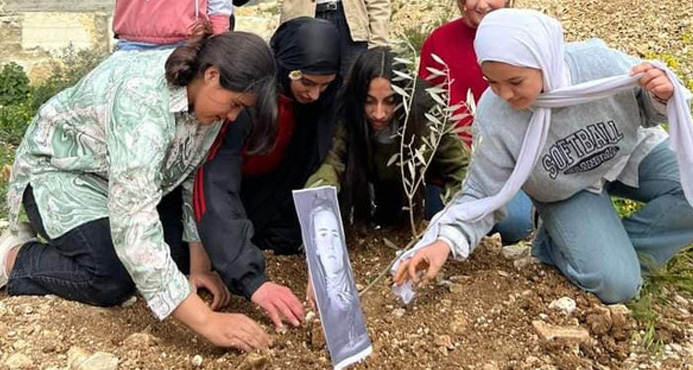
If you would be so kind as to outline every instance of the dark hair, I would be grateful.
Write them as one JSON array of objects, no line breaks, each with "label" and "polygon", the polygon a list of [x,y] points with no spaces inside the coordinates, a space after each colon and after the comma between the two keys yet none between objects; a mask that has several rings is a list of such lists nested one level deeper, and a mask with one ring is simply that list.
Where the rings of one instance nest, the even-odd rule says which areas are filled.
[{"label": "dark hair", "polygon": [[[367,177],[369,166],[369,161],[372,157],[371,138],[373,133],[371,127],[366,118],[364,109],[371,81],[379,77],[387,79],[393,84],[403,89],[410,89],[415,82],[407,79],[395,78],[395,71],[406,72],[407,66],[395,60],[395,55],[388,47],[376,47],[362,53],[353,64],[341,93],[341,100],[340,115],[344,122],[348,138],[348,150],[342,198],[345,213],[353,210],[353,219],[367,222],[371,220],[371,203]],[[415,94],[405,136],[407,142],[415,135],[414,139],[419,141],[426,124],[423,114],[430,103],[424,90],[425,86],[416,82]],[[393,118],[393,124],[404,122],[405,113],[402,107],[402,97],[395,93],[397,109]]]},{"label": "dark hair", "polygon": [[173,86],[186,86],[212,66],[216,66],[220,71],[220,85],[225,89],[236,92],[256,94],[258,99],[255,108],[253,129],[247,141],[249,154],[264,152],[270,149],[276,130],[277,101],[276,78],[276,67],[274,59],[267,43],[255,34],[243,32],[226,32],[212,37],[209,22],[193,24],[190,39],[182,46],[175,49],[165,63],[167,81]]}]

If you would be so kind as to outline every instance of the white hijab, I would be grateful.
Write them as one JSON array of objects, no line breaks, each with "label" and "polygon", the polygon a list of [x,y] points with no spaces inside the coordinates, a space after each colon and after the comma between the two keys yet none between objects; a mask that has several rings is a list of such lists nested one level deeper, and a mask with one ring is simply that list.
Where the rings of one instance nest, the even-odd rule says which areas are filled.
[{"label": "white hijab", "polygon": [[[508,203],[516,194],[529,177],[545,145],[551,122],[551,108],[565,107],[593,101],[613,95],[619,91],[637,86],[638,76],[621,75],[571,86],[565,59],[562,27],[558,21],[536,11],[523,9],[500,9],[485,16],[478,28],[474,44],[479,65],[486,61],[503,62],[514,66],[541,69],[543,77],[543,93],[538,96],[532,108],[533,114],[529,123],[515,167],[507,181],[496,195],[449,207],[436,215],[423,237],[411,250],[401,255],[392,267],[393,274],[402,261],[410,258],[419,249],[435,241],[438,237],[440,224],[477,221]],[[689,204],[693,205],[693,126],[690,109],[687,102],[691,94],[679,81],[675,74],[660,62],[650,61],[654,66],[663,70],[674,85],[674,94],[667,104],[667,115],[669,120],[671,142],[677,156],[683,190]],[[463,255],[457,258],[467,258]]]}]

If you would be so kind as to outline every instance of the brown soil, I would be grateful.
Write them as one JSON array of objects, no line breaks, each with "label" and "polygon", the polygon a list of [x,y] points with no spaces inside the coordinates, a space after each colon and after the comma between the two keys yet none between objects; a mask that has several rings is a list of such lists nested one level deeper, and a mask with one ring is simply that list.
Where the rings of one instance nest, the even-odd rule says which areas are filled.
[{"label": "brown soil", "polygon": [[[618,315],[601,305],[594,296],[581,292],[550,267],[533,264],[518,269],[500,254],[499,244],[490,241],[479,247],[468,261],[448,264],[437,282],[421,289],[416,301],[402,312],[389,287],[390,282],[384,280],[361,298],[375,352],[356,369],[585,369],[685,368],[693,351],[688,335],[693,322],[686,307],[679,307],[660,328],[667,350],[659,354],[644,350],[637,339],[641,335],[634,320],[627,315]],[[152,316],[141,299],[129,307],[97,308],[53,297],[8,297],[4,291],[0,297],[0,364],[7,364],[10,355],[25,354],[31,362],[30,369],[68,369],[80,347],[87,355],[99,351],[111,353],[119,359],[119,369],[193,369],[193,357],[199,355],[203,360],[200,369],[320,369],[329,367],[329,358],[324,348],[315,348],[310,324],[274,335],[274,348],[265,352],[246,354],[214,347],[170,319],[160,323]],[[407,237],[378,231],[367,238],[352,237],[351,262],[359,285],[364,286],[394,258],[394,251],[383,243],[383,236],[399,245],[404,245]],[[305,262],[302,256],[283,257],[267,256],[270,276],[277,282],[288,285],[296,292],[303,292],[306,280]],[[545,324],[589,330],[589,338],[545,340],[534,326]],[[237,297],[226,310],[245,313],[271,330],[267,318],[251,304]],[[572,315],[548,308],[551,301],[568,296],[577,302],[577,309]],[[688,299],[678,296],[677,301],[681,306],[691,305]]]}]

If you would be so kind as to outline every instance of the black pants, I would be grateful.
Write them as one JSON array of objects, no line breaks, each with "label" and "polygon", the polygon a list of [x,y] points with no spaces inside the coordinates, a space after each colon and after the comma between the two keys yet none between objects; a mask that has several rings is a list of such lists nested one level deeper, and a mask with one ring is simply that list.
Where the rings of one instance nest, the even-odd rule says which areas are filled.
[{"label": "black pants", "polygon": [[330,6],[329,8],[318,4],[315,17],[329,21],[335,25],[340,35],[340,44],[341,60],[340,75],[345,78],[356,58],[364,51],[368,49],[368,42],[360,41],[357,42],[352,40],[350,30],[345,16],[343,7],[341,1]]},{"label": "black pants", "polygon": [[[116,305],[124,301],[135,292],[135,286],[129,274],[116,255],[111,237],[109,218],[104,218],[89,222],[73,229],[55,239],[49,238],[43,225],[30,185],[24,192],[23,204],[32,227],[48,242],[32,242],[23,246],[18,253],[8,286],[8,292],[12,295],[40,295],[53,294],[65,298],[93,305],[106,306]],[[187,273],[189,269],[189,250],[182,240],[182,190],[178,188],[163,198],[157,208],[164,228],[164,237],[171,250],[171,254],[181,271]]]}]

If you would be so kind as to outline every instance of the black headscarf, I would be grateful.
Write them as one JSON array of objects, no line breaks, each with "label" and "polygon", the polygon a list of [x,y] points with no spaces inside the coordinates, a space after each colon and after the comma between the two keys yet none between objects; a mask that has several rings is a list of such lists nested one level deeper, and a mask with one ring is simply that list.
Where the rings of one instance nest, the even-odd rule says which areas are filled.
[{"label": "black headscarf", "polygon": [[279,66],[278,83],[283,94],[292,99],[289,74],[293,71],[299,71],[304,74],[323,75],[336,74],[335,80],[320,95],[318,101],[308,104],[293,103],[295,127],[291,140],[281,164],[275,171],[263,176],[243,180],[241,196],[248,217],[252,222],[255,230],[254,243],[264,249],[270,248],[281,254],[297,252],[301,242],[300,226],[296,217],[291,191],[302,188],[310,175],[320,166],[331,146],[336,124],[336,110],[335,97],[343,79],[339,75],[341,55],[339,46],[340,39],[336,27],[328,21],[307,17],[299,17],[286,22],[280,26],[269,42]]},{"label": "black headscarf", "polygon": [[270,45],[279,66],[278,81],[283,93],[292,98],[291,91],[289,87],[291,81],[288,75],[294,71],[299,71],[304,74],[327,75],[339,73],[341,56],[340,51],[340,39],[338,31],[332,23],[319,19],[307,17],[299,17],[283,23],[277,30],[270,40]]}]

